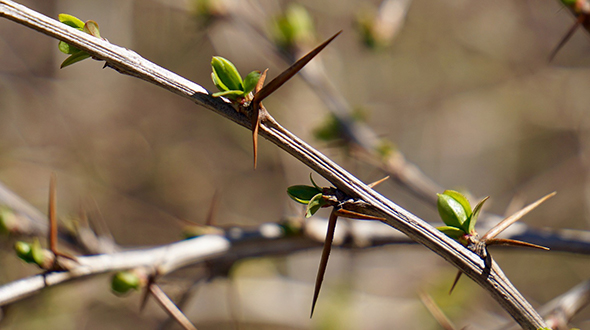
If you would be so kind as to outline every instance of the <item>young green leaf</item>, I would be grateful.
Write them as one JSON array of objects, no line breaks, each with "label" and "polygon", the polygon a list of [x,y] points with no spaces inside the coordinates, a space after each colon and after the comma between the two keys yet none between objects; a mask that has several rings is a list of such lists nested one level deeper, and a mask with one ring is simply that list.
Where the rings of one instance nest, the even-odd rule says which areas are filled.
[{"label": "young green leaf", "polygon": [[489,196],[481,200],[475,207],[472,214],[463,226],[467,233],[471,234],[475,233],[474,228],[484,203],[488,200]]},{"label": "young green leaf", "polygon": [[74,53],[64,60],[59,68],[63,68],[83,60],[88,58],[91,56],[87,53],[82,51],[79,51]]},{"label": "young green leaf", "polygon": [[443,194],[451,197],[461,204],[463,207],[468,218],[472,216],[472,211],[471,206],[468,200],[464,195],[459,192],[452,190],[444,190]]},{"label": "young green leaf", "polygon": [[245,78],[243,82],[244,90],[243,92],[244,96],[248,95],[249,93],[253,91],[257,84],[261,76],[261,72],[259,71],[251,71]]},{"label": "young green leaf", "polygon": [[216,78],[226,86],[228,90],[237,90],[244,91],[242,79],[238,71],[234,65],[228,60],[222,57],[218,56],[214,56],[212,59],[211,65]]},{"label": "young green leaf", "polygon": [[58,18],[60,22],[77,29],[82,31],[85,25],[85,23],[81,20],[74,16],[67,14],[62,13],[58,15]]},{"label": "young green leaf", "polygon": [[62,41],[61,40],[58,44],[58,48],[62,53],[69,54],[73,54],[81,51],[79,49],[68,44]]},{"label": "young green leaf", "polygon": [[287,188],[287,192],[290,198],[302,204],[308,204],[316,195],[321,194],[322,191],[316,187],[314,187],[303,185],[294,185],[296,186],[291,186]]},{"label": "young green leaf", "polygon": [[88,20],[84,25],[83,31],[95,37],[100,38],[101,38],[98,25],[95,21],[91,20]]},{"label": "young green leaf", "polygon": [[446,225],[451,227],[462,228],[463,224],[468,218],[465,209],[461,203],[451,196],[444,194],[437,194],[438,196],[437,205],[440,217]]},{"label": "young green leaf", "polygon": [[221,96],[226,97],[232,100],[235,100],[239,98],[244,96],[242,91],[236,90],[226,90],[228,91],[224,91],[213,93],[212,96],[215,97],[219,97]]},{"label": "young green leaf", "polygon": [[36,237],[31,245],[31,255],[33,259],[36,264],[42,267],[45,263],[45,254],[43,249],[38,239]]},{"label": "young green leaf", "polygon": [[319,193],[313,197],[309,202],[306,210],[306,214],[305,217],[308,218],[315,214],[322,206],[326,205],[326,201],[323,198],[323,193]]},{"label": "young green leaf", "polygon": [[134,273],[126,271],[120,271],[115,274],[112,279],[111,284],[111,288],[114,293],[122,295],[127,293],[131,290],[138,290],[140,286],[140,280],[138,276]]},{"label": "young green leaf", "polygon": [[312,174],[311,172],[310,174],[310,180],[314,187],[321,192],[322,190],[322,188],[317,185],[313,179]]},{"label": "young green leaf", "polygon": [[28,243],[20,241],[17,241],[14,246],[15,251],[18,257],[22,260],[28,263],[35,263],[35,261],[32,256],[31,249],[31,245]]},{"label": "young green leaf", "polygon": [[466,234],[462,229],[454,227],[448,226],[442,226],[436,228],[451,238],[457,240],[462,236]]}]

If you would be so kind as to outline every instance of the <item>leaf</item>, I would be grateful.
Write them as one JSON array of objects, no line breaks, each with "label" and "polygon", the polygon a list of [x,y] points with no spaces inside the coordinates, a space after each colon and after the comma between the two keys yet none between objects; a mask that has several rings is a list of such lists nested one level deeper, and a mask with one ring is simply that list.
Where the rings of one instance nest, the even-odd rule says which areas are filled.
[{"label": "leaf", "polygon": [[243,97],[244,95],[243,91],[237,90],[226,90],[228,91],[223,91],[215,93],[212,94],[213,97],[218,97],[223,96],[228,98],[234,100],[240,97]]},{"label": "leaf", "polygon": [[85,23],[81,20],[74,16],[67,14],[62,13],[58,15],[58,18],[60,22],[77,29],[82,30],[84,29]]},{"label": "leaf", "polygon": [[466,234],[462,229],[454,227],[448,226],[442,226],[436,228],[451,238],[458,240],[460,237]]},{"label": "leaf", "polygon": [[41,267],[43,267],[43,266],[45,262],[45,255],[43,249],[40,244],[39,240],[36,237],[31,245],[31,256],[35,263]]},{"label": "leaf", "polygon": [[311,172],[310,174],[310,180],[314,187],[321,192],[322,190],[322,188],[317,185],[313,179],[312,174]]},{"label": "leaf", "polygon": [[463,207],[467,216],[467,217],[471,217],[472,213],[471,205],[470,204],[468,200],[464,195],[459,192],[452,190],[446,190],[442,193],[444,194],[451,197],[461,204]]},{"label": "leaf", "polygon": [[459,228],[462,228],[463,224],[468,218],[466,214],[465,210],[462,204],[458,201],[452,197],[446,194],[438,194],[437,206],[440,216],[444,223],[448,226]]},{"label": "leaf", "polygon": [[251,71],[245,78],[243,82],[244,90],[243,92],[245,96],[252,92],[256,86],[259,80],[261,75],[261,71]]},{"label": "leaf", "polygon": [[90,56],[88,53],[81,51],[78,52],[71,55],[63,61],[60,67],[61,68],[63,68],[83,60],[89,58]]},{"label": "leaf", "polygon": [[314,187],[303,185],[294,185],[296,186],[291,186],[287,188],[287,192],[290,198],[302,204],[308,204],[316,195],[321,194],[321,190]]},{"label": "leaf", "polygon": [[473,234],[474,232],[474,228],[484,203],[489,199],[489,196],[487,196],[478,203],[475,207],[472,214],[464,224],[463,228],[468,232],[466,233]]},{"label": "leaf", "polygon": [[211,77],[213,82],[220,92],[221,91],[228,91],[229,89],[223,83],[219,78],[215,72],[214,70],[211,74]]},{"label": "leaf", "polygon": [[81,50],[62,41],[60,41],[58,45],[59,50],[63,53],[68,54],[73,54],[77,52],[80,52]]},{"label": "leaf", "polygon": [[228,60],[222,57],[218,56],[214,56],[211,63],[213,72],[214,72],[218,79],[220,81],[226,86],[228,90],[238,90],[243,91],[242,79],[238,71],[234,65]]},{"label": "leaf", "polygon": [[89,20],[84,24],[83,31],[95,37],[100,38],[102,39],[100,35],[99,28],[98,24],[94,21],[93,20]]},{"label": "leaf", "polygon": [[322,206],[326,205],[326,201],[323,198],[323,194],[319,193],[313,197],[309,202],[306,211],[306,218],[308,218],[315,214]]},{"label": "leaf", "polygon": [[20,241],[17,241],[14,246],[14,248],[18,257],[24,261],[28,263],[33,263],[35,262],[31,254],[31,245],[28,243]]}]

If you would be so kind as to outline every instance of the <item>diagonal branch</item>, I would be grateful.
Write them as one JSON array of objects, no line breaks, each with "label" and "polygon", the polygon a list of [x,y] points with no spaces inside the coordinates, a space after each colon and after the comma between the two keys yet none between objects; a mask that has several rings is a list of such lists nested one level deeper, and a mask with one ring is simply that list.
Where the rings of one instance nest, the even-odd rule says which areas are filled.
[{"label": "diagonal branch", "polygon": [[[343,169],[319,152],[279,125],[269,114],[261,119],[260,134],[317,172],[349,196],[363,200],[372,207],[366,213],[385,218],[384,222],[402,232],[414,240],[430,249],[458,268],[489,292],[494,299],[525,329],[537,329],[545,326],[545,322],[509,281],[494,261],[488,270],[482,259],[455,241],[449,238],[425,222],[368,187],[354,176]],[[122,73],[137,77],[169,90],[217,113],[249,129],[251,125],[249,118],[238,112],[228,103],[219,98],[214,98],[202,87],[146,60],[134,52],[91,36],[8,0],[2,0],[0,4],[0,15],[21,24],[68,43],[88,53],[97,59],[105,60],[108,66]]]}]

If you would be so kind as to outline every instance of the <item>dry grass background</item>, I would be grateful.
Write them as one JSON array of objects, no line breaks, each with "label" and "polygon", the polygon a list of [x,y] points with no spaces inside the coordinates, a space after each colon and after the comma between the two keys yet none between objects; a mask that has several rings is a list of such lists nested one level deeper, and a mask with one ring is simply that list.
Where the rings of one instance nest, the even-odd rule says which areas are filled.
[{"label": "dry grass background", "polygon": [[[590,49],[590,37],[580,31],[550,65],[547,56],[574,20],[555,0],[441,1],[413,0],[404,26],[391,47],[376,53],[363,48],[353,27],[354,13],[368,4],[362,1],[329,0],[325,1],[300,1],[314,17],[321,39],[343,28],[344,32],[322,55],[329,77],[351,104],[368,110],[370,127],[390,140],[431,178],[446,188],[466,187],[477,196],[491,195],[489,210],[501,214],[516,193],[531,201],[555,189],[559,194],[523,220],[535,227],[588,229],[590,223],[589,136],[590,70],[586,65]],[[306,183],[309,170],[271,144],[261,141],[258,170],[252,170],[250,132],[166,91],[102,67],[102,63],[88,60],[59,71],[59,64],[66,57],[57,50],[57,41],[11,22],[0,19],[0,181],[44,211],[50,171],[58,173],[58,213],[64,217],[78,214],[80,201],[92,205],[91,214],[104,218],[117,242],[126,247],[161,244],[180,239],[181,218],[202,223],[215,190],[220,191],[219,225],[256,225],[300,212],[284,192],[288,185]],[[186,312],[200,329],[272,329],[435,329],[435,324],[418,299],[417,291],[430,292],[457,324],[488,328],[507,316],[479,287],[464,278],[450,298],[446,293],[456,270],[422,247],[401,245],[360,251],[334,251],[314,320],[307,319],[320,251],[245,261],[232,268],[232,280],[218,279],[201,286]],[[285,68],[264,42],[232,20],[221,21],[206,27],[191,13],[191,1],[38,0],[20,2],[53,18],[62,12],[99,22],[102,36],[210,89],[210,58],[218,54],[233,60],[242,73],[270,67],[270,78]],[[141,315],[137,314],[139,294],[120,299],[109,292],[107,275],[52,288],[6,309],[2,329],[154,329],[166,316],[153,304]],[[510,279],[536,307],[589,277],[589,257],[505,249],[492,252]],[[295,78],[264,103],[280,123],[368,182],[379,178],[382,174],[313,139],[311,132],[326,118],[327,108],[306,84]],[[9,238],[0,238],[0,284],[37,272],[14,258]],[[438,220],[437,211],[390,183],[379,188],[387,197],[426,220]],[[255,17],[263,27],[287,1],[253,0],[229,2],[265,13]],[[166,289],[174,296],[197,275],[188,271],[169,280]],[[577,327],[590,329],[587,310],[573,321]]]}]

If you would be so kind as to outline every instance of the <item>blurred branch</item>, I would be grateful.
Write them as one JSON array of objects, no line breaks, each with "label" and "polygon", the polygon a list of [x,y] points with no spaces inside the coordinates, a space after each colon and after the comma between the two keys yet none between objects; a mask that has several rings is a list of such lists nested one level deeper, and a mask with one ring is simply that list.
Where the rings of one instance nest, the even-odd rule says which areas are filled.
[{"label": "blurred branch", "polygon": [[[364,210],[366,214],[383,217],[385,223],[401,231],[409,237],[430,249],[458,268],[489,292],[494,299],[525,329],[537,329],[545,326],[545,322],[505,276],[497,264],[492,261],[488,266],[479,256],[425,222],[368,187],[358,179],[282,127],[269,114],[263,114],[261,119],[260,134],[320,174],[351,198],[364,201],[367,205]],[[214,98],[202,87],[146,60],[134,52],[91,36],[47,17],[11,1],[3,0],[0,4],[0,16],[7,18],[65,42],[88,53],[96,59],[105,60],[108,66],[122,73],[137,77],[169,90],[217,113],[247,128],[251,128],[251,120],[245,114],[239,113],[231,105],[220,98]],[[52,277],[69,276],[72,272],[47,274],[45,279],[56,280]],[[38,277],[37,287],[43,283],[43,279]],[[22,288],[23,283],[16,285]]]}]

